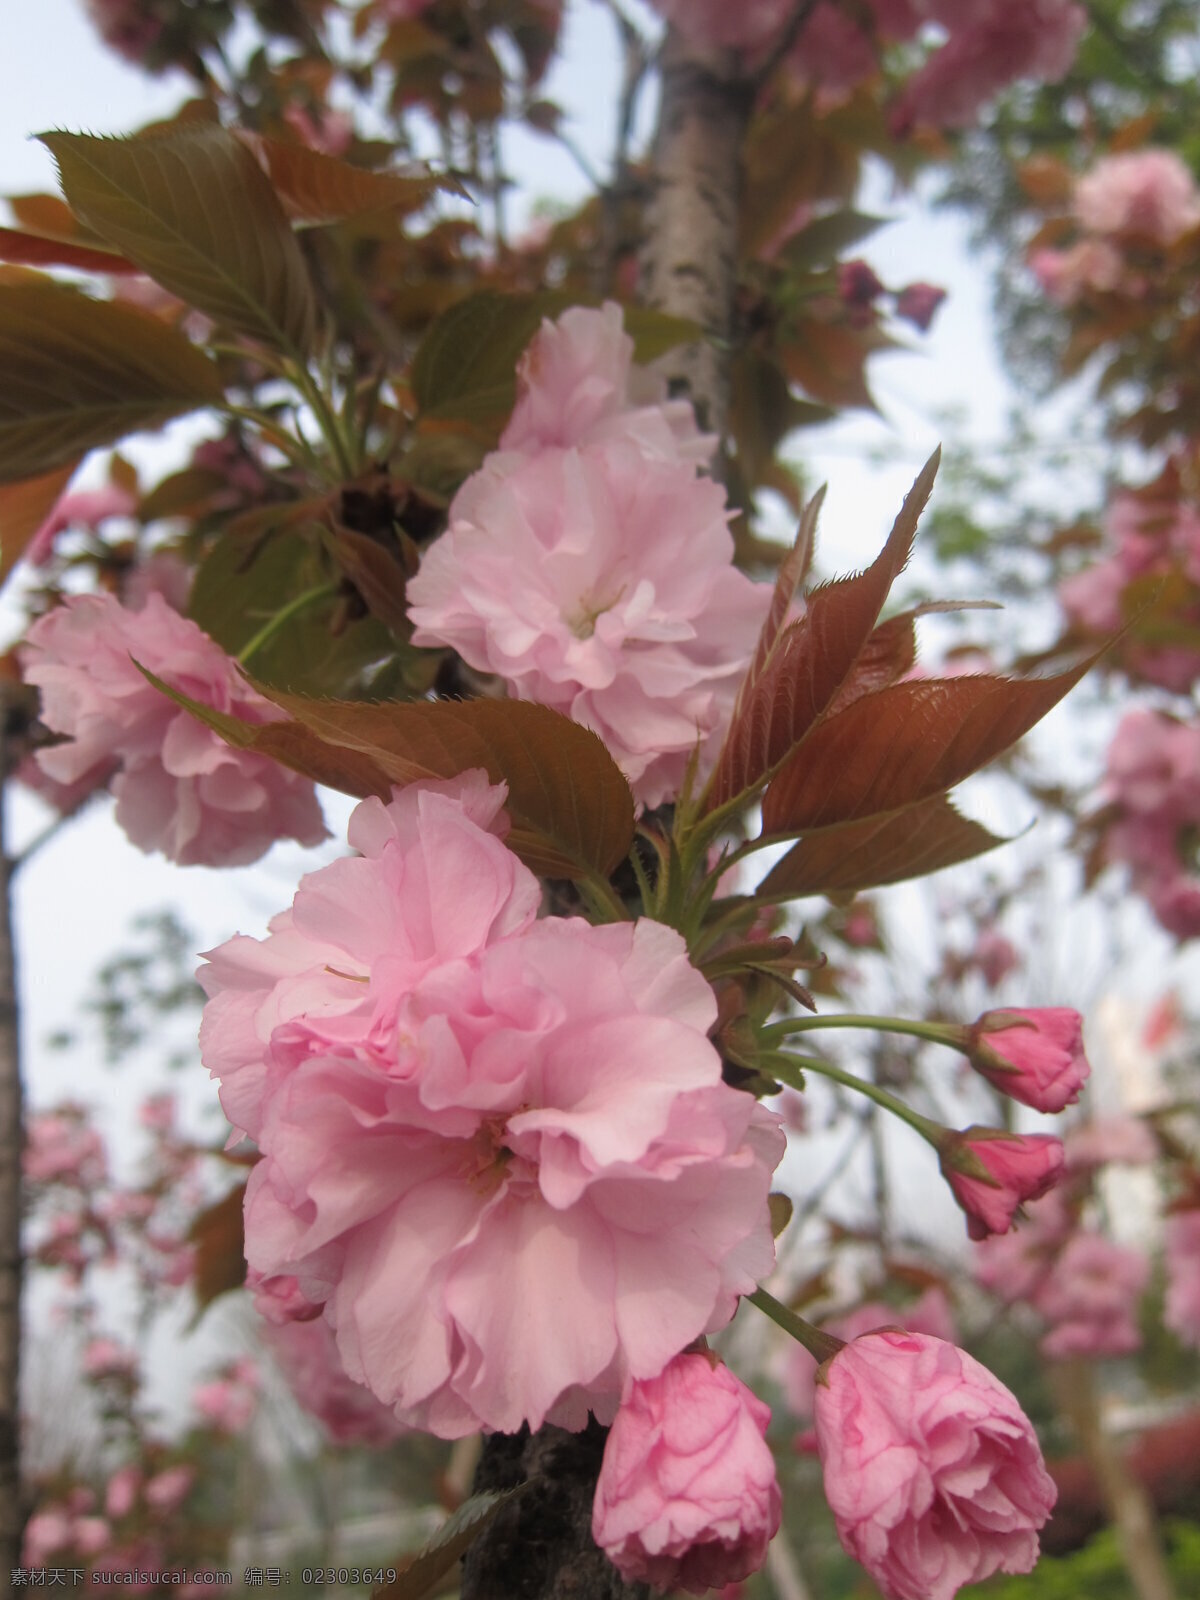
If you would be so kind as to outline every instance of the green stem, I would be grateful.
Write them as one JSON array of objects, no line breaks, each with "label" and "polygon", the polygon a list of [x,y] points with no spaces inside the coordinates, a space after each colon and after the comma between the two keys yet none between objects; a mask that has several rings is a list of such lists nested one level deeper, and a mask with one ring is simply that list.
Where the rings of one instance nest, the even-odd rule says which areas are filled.
[{"label": "green stem", "polygon": [[270,618],[239,652],[236,658],[243,666],[260,650],[296,615],[327,598],[331,598],[337,593],[339,585],[331,582],[316,586],[296,597]]},{"label": "green stem", "polygon": [[594,912],[606,914],[604,921],[631,921],[630,912],[609,880],[604,878],[598,873],[590,873],[585,877],[581,877],[577,883],[582,895]]},{"label": "green stem", "polygon": [[844,1347],[845,1342],[823,1331],[796,1314],[761,1287],[753,1293],[745,1297],[766,1315],[795,1339],[820,1363],[832,1358]]},{"label": "green stem", "polygon": [[891,1093],[836,1066],[832,1063],[818,1058],[800,1058],[783,1051],[765,1050],[760,1059],[764,1070],[800,1089],[804,1089],[803,1071],[814,1072],[857,1092],[904,1121],[937,1149],[944,1141],[944,1130],[940,1124],[918,1113]]},{"label": "green stem", "polygon": [[291,375],[301,394],[312,411],[322,434],[328,445],[343,479],[348,480],[355,476],[356,467],[336,415],[320,386],[314,379],[303,360],[296,360]]},{"label": "green stem", "polygon": [[770,1044],[789,1035],[834,1028],[848,1028],[906,1035],[959,1048],[963,1030],[955,1025],[883,1016],[843,1014],[788,1018],[764,1028],[762,1037],[765,1043]]}]

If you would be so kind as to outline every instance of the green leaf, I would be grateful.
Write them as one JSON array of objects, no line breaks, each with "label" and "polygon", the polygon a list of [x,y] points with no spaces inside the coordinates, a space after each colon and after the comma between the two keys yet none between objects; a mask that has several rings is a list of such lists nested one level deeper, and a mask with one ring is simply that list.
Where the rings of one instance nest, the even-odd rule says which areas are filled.
[{"label": "green leaf", "polygon": [[771,900],[815,894],[846,894],[920,877],[977,856],[1006,842],[975,822],[963,817],[943,795],[895,815],[832,827],[803,839],[778,862],[757,890]]},{"label": "green leaf", "polygon": [[131,432],[157,427],[178,414],[220,402],[224,393],[215,365],[181,333],[153,317],[125,305],[93,300],[63,285],[46,280],[0,284],[0,471],[0,483],[42,476],[94,447],[111,444]]},{"label": "green leaf", "polygon": [[285,352],[304,353],[312,343],[318,308],[305,261],[270,181],[241,141],[214,123],[188,123],[130,139],[55,132],[39,135],[57,162],[64,194],[77,216],[171,293],[223,324]]},{"label": "green leaf", "polygon": [[384,1586],[374,1590],[372,1600],[423,1600],[434,1592],[440,1581],[460,1560],[473,1541],[481,1535],[504,1506],[525,1489],[526,1483],[522,1483],[504,1491],[486,1491],[472,1496],[461,1505],[423,1548],[399,1566],[396,1578]]}]

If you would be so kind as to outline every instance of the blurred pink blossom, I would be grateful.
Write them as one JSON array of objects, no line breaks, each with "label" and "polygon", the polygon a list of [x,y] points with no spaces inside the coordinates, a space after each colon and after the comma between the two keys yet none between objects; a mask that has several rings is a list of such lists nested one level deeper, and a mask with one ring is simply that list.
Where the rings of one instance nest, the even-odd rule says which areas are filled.
[{"label": "blurred pink blossom", "polygon": [[1200,225],[1200,194],[1190,169],[1175,151],[1153,148],[1119,153],[1103,158],[1075,185],[1074,210],[1081,225],[1093,233],[1104,235],[1133,234],[1150,238],[1166,246]]},{"label": "blurred pink blossom", "polygon": [[[142,1492],[146,1505],[159,1516],[166,1516],[180,1508],[189,1493],[196,1476],[195,1470],[191,1465],[179,1464],[164,1469],[146,1481]],[[234,1428],[228,1431],[238,1431]]]},{"label": "blurred pink blossom", "polygon": [[750,52],[769,44],[786,23],[796,0],[744,0],[743,4],[731,5],[728,0],[649,0],[650,5],[692,44],[701,47],[724,48]]},{"label": "blurred pink blossom", "polygon": [[1137,1320],[1137,1305],[1149,1282],[1150,1264],[1142,1252],[1114,1243],[1098,1232],[1081,1231],[1072,1235],[1042,1280],[1032,1302],[1049,1326],[1039,1346],[1048,1358],[1083,1357],[1098,1358],[1128,1355],[1141,1347],[1142,1339]]},{"label": "blurred pink blossom", "polygon": [[1164,1242],[1167,1282],[1164,1322],[1184,1344],[1200,1350],[1200,1208],[1176,1212],[1167,1218],[1164,1231]]},{"label": "blurred pink blossom", "polygon": [[239,1433],[247,1426],[257,1409],[258,1393],[257,1373],[252,1363],[239,1363],[224,1375],[205,1382],[194,1389],[191,1397],[193,1409],[204,1424],[231,1435]]},{"label": "blurred pink blossom", "polygon": [[91,533],[97,532],[102,523],[114,517],[129,518],[137,508],[137,496],[127,489],[111,482],[97,489],[66,490],[31,539],[25,550],[25,559],[35,567],[45,566],[51,558],[58,535],[70,527],[81,528]]},{"label": "blurred pink blossom", "polygon": [[1158,1153],[1158,1145],[1152,1130],[1142,1118],[1123,1115],[1112,1115],[1091,1119],[1070,1129],[1063,1138],[1068,1172],[1082,1172],[1111,1163],[1142,1165],[1154,1161]]},{"label": "blurred pink blossom", "polygon": [[107,1178],[107,1158],[103,1137],[86,1123],[86,1113],[79,1107],[67,1105],[51,1112],[35,1112],[27,1118],[22,1170],[26,1181],[32,1183],[60,1182],[90,1189],[100,1186]]},{"label": "blurred pink blossom", "polygon": [[85,7],[102,39],[114,51],[132,64],[139,66],[145,63],[148,54],[162,33],[163,22],[143,0],[85,0]]},{"label": "blurred pink blossom", "polygon": [[1030,255],[1029,264],[1042,289],[1051,301],[1064,308],[1074,305],[1089,291],[1108,293],[1129,282],[1124,260],[1111,244],[1099,239],[1085,239],[1065,249],[1042,248]]},{"label": "blurred pink blossom", "polygon": [[117,1469],[110,1478],[105,1491],[105,1512],[110,1519],[117,1521],[127,1516],[137,1503],[142,1482],[142,1474],[136,1466],[128,1464]]},{"label": "blurred pink blossom", "polygon": [[1026,1573],[1034,1567],[1039,1551],[1037,1532],[1049,1516],[1057,1494],[1032,1427],[1012,1393],[968,1354],[937,1338],[919,1334],[882,1332],[867,1334],[848,1344],[820,1368],[817,1385],[815,1422],[827,1496],[843,1547],[868,1570],[889,1600],[951,1600],[959,1588],[998,1573]]},{"label": "blurred pink blossom", "polygon": [[765,1204],[771,1171],[783,1152],[777,1117],[722,1083],[719,1057],[706,1036],[716,1017],[715,999],[675,932],[651,921],[595,927],[578,919],[536,918],[541,886],[501,841],[503,792],[479,772],[362,802],[350,822],[350,843],[361,853],[309,875],[264,942],[238,937],[213,952],[200,978],[210,997],[201,1029],[202,1059],[218,1078],[228,1118],[256,1138],[264,1156],[251,1173],[246,1205],[246,1259],[259,1274],[296,1276],[303,1297],[326,1306],[345,1368],[409,1424],[445,1437],[554,1420],[581,1427],[589,1408],[609,1418],[629,1379],[654,1375],[690,1339],[721,1326],[775,1258]]},{"label": "blurred pink blossom", "polygon": [[136,1352],[107,1337],[97,1337],[90,1340],[84,1350],[82,1362],[83,1371],[87,1377],[99,1379],[109,1377],[129,1378],[137,1371],[138,1359]]},{"label": "blurred pink blossom", "polygon": [[658,1376],[634,1381],[621,1403],[607,1439],[593,1509],[592,1535],[627,1582],[648,1582],[658,1590],[679,1589],[699,1596],[718,1586],[743,1579],[760,1569],[781,1519],[781,1499],[773,1456],[765,1440],[771,1412],[729,1369],[705,1352],[686,1352],[675,1357]]},{"label": "blurred pink blossom", "polygon": [[927,332],[932,325],[935,315],[947,297],[947,291],[942,287],[919,281],[907,285],[894,293],[894,312],[896,316],[912,324],[922,332]]},{"label": "blurred pink blossom", "polygon": [[42,769],[56,781],[69,783],[116,759],[121,769],[112,781],[118,823],[141,849],[160,851],[181,864],[234,865],[257,860],[278,837],[313,845],[326,836],[312,784],[264,755],[234,749],[148,682],[132,658],[205,705],[259,724],[286,716],[247,684],[231,659],[201,629],[152,592],[140,611],[129,611],[110,595],[71,596],[32,625],[21,653],[25,678],[41,690],[41,720],[66,739],[37,753]]}]

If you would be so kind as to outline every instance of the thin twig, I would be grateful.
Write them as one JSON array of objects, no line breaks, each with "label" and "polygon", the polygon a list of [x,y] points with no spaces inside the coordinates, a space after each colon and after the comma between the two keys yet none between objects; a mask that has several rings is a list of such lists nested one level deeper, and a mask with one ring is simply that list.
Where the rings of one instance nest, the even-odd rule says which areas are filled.
[{"label": "thin twig", "polygon": [[751,78],[756,90],[763,88],[796,44],[819,0],[802,0],[795,12],[762,63],[757,67]]}]

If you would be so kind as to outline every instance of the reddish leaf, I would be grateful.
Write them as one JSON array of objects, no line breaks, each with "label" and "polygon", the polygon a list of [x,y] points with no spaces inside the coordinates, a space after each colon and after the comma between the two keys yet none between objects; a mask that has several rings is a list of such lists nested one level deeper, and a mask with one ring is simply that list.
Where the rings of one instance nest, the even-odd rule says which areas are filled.
[{"label": "reddish leaf", "polygon": [[390,796],[391,790],[424,778],[446,779],[477,767],[486,770],[492,782],[506,782],[512,827],[506,842],[536,873],[554,877],[607,876],[628,852],[633,839],[634,805],[628,783],[596,734],[547,707],[519,701],[357,702],[306,698],[258,684],[259,689],[297,720],[255,725],[202,706],[146,671],[149,680],[236,747],[255,749],[320,782],[350,794]]},{"label": "reddish leaf", "polygon": [[709,788],[709,810],[723,804],[750,789],[782,763],[829,707],[867,643],[892,584],[908,560],[919,516],[932,487],[940,455],[936,451],[917,479],[876,562],[863,573],[822,586],[808,597],[805,615],[778,635],[749,695],[733,719]]},{"label": "reddish leaf", "polygon": [[398,558],[389,552],[382,543],[366,534],[338,526],[329,535],[329,548],[338,565],[355,586],[371,614],[395,632],[408,637],[409,628],[405,596],[405,587],[408,574]]},{"label": "reddish leaf", "polygon": [[39,477],[0,486],[0,588],[4,584],[31,539],[48,516],[66,487],[78,464],[78,460],[73,460],[56,469]]},{"label": "reddish leaf", "polygon": [[784,625],[797,588],[808,572],[814,554],[816,526],[826,493],[826,486],[822,486],[808,502],[803,510],[793,547],[779,568],[770,606],[756,645],[755,654],[737,695],[733,716],[735,723],[741,714],[770,657]]},{"label": "reddish leaf", "polygon": [[261,135],[241,134],[242,139],[260,159],[289,219],[301,225],[319,225],[337,222],[374,211],[394,210],[403,215],[420,209],[441,189],[469,199],[469,194],[457,180],[424,172],[412,174],[368,170],[301,145],[286,143]]},{"label": "reddish leaf", "polygon": [[196,1247],[193,1286],[198,1311],[202,1311],[220,1295],[244,1285],[246,1268],[244,1250],[243,1209],[246,1185],[242,1184],[195,1218],[188,1236]]},{"label": "reddish leaf", "polygon": [[850,893],[919,877],[972,858],[1006,842],[977,823],[963,817],[943,795],[894,815],[832,827],[806,837],[775,865],[758,890],[772,899],[816,894]]},{"label": "reddish leaf", "polygon": [[63,266],[91,272],[118,274],[137,273],[140,269],[117,253],[45,237],[34,233],[0,227],[0,260],[35,266]]},{"label": "reddish leaf", "polygon": [[1026,733],[1077,683],[1096,658],[1091,658],[1069,672],[1046,679],[1012,680],[990,675],[899,683],[862,697],[819,725],[774,779],[763,801],[764,834],[790,834],[895,812],[944,792],[1011,746]]},{"label": "reddish leaf", "polygon": [[902,677],[914,667],[916,659],[916,619],[925,614],[971,609],[996,609],[993,602],[948,601],[944,602],[925,602],[878,625],[868,639],[849,676],[830,705],[830,714],[841,710],[864,694],[880,689]]}]

